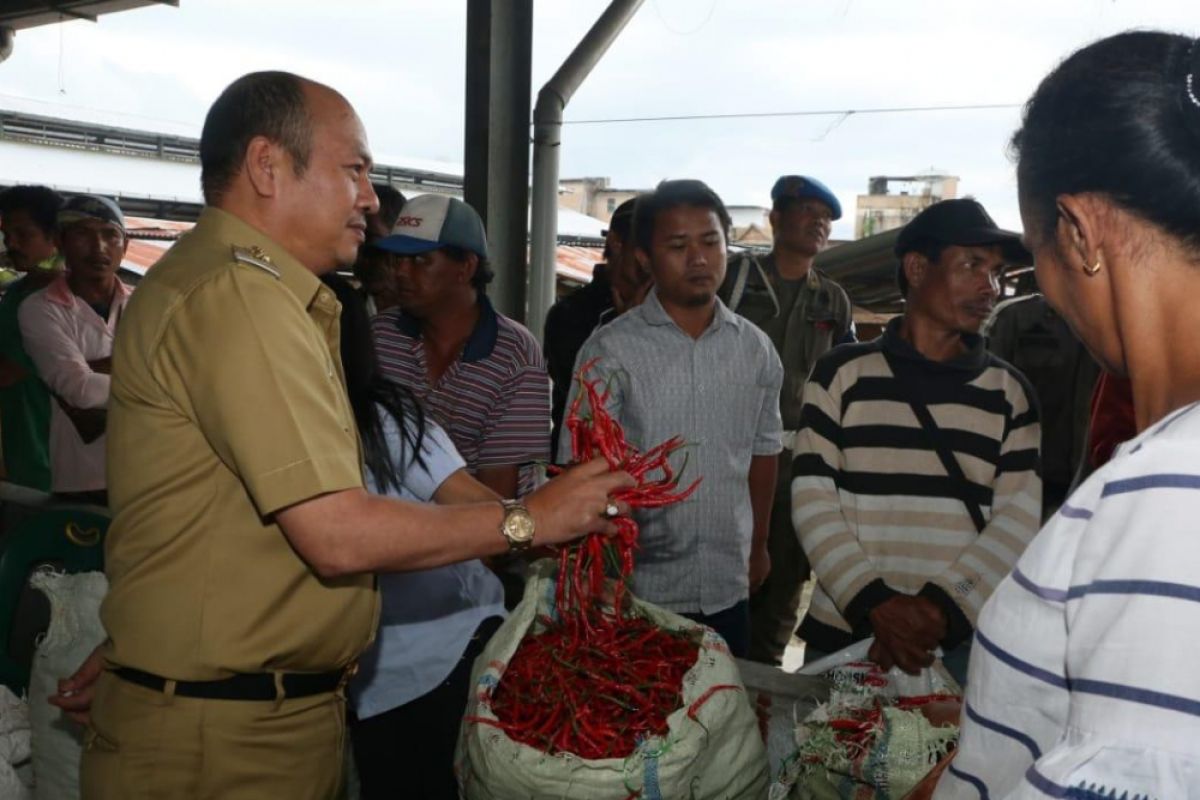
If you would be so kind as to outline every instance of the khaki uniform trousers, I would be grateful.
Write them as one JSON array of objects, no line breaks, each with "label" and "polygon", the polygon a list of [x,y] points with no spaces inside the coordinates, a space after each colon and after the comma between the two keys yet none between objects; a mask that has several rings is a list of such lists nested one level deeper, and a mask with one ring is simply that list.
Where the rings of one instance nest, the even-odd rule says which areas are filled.
[{"label": "khaki uniform trousers", "polygon": [[278,702],[211,700],[172,696],[169,691],[158,692],[127,682],[106,671],[97,682],[81,769],[82,799],[94,800],[332,800],[341,794],[346,703],[340,691]]}]

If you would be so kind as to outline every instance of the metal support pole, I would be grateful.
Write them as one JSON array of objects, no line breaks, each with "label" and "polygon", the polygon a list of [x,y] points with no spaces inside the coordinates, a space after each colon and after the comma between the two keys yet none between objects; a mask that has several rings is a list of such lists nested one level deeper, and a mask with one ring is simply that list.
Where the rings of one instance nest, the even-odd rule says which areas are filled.
[{"label": "metal support pole", "polygon": [[465,92],[464,119],[464,201],[478,211],[487,229],[488,217],[489,138],[488,138],[490,93],[492,0],[467,0]]},{"label": "metal support pole", "polygon": [[487,197],[487,226],[489,246],[495,278],[488,294],[500,312],[521,322],[526,318],[530,141],[529,134],[533,24],[533,0],[493,0],[491,23]]},{"label": "metal support pole", "polygon": [[546,314],[555,299],[559,158],[563,111],[575,92],[642,4],[644,0],[614,0],[539,93],[534,112],[533,186],[531,246],[532,254],[527,325],[535,335],[542,335]]}]

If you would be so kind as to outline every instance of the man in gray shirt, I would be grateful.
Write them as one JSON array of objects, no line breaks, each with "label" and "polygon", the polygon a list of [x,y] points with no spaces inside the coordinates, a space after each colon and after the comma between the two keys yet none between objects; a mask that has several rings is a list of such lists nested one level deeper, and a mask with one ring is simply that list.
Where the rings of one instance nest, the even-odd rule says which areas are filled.
[{"label": "man in gray shirt", "polygon": [[[581,349],[576,368],[598,358],[590,376],[610,381],[609,411],[624,426],[628,440],[645,449],[678,434],[690,445],[684,486],[696,477],[704,478],[697,492],[684,503],[636,514],[641,531],[632,585],[637,596],[715,628],[726,640],[735,655],[745,657],[749,644],[749,595],[762,584],[770,570],[767,537],[782,431],[778,402],[784,371],[770,339],[751,322],[731,312],[715,295],[725,276],[729,216],[720,198],[701,181],[666,181],[638,201],[633,225],[637,256],[654,278],[654,289],[643,303],[595,332]],[[570,442],[564,438],[559,447],[559,461],[570,458]],[[579,388],[574,385],[568,408]]]}]

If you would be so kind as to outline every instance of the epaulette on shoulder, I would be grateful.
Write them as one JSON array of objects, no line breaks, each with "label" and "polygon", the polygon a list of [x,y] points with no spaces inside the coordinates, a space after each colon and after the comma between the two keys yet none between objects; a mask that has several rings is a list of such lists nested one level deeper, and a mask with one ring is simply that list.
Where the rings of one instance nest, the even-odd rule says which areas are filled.
[{"label": "epaulette on shoulder", "polygon": [[231,245],[233,260],[238,263],[254,267],[270,274],[277,279],[281,279],[281,274],[277,267],[273,264],[269,256],[259,246],[249,246]]}]

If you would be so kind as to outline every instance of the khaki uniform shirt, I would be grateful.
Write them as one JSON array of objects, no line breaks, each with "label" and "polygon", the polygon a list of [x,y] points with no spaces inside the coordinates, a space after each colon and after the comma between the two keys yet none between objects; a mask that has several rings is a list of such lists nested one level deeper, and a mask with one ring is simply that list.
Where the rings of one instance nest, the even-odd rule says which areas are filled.
[{"label": "khaki uniform shirt", "polygon": [[331,670],[351,662],[371,640],[379,605],[371,574],[322,581],[296,553],[271,515],[275,511],[321,494],[363,486],[355,422],[344,390],[339,351],[339,305],[332,292],[276,243],[228,213],[208,207],[193,231],[182,237],[140,284],[122,319],[116,340],[108,428],[109,494],[115,517],[106,540],[106,570],[111,586],[100,615],[111,640],[109,661],[177,680],[213,680],[235,672]]},{"label": "khaki uniform shirt", "polygon": [[852,321],[851,304],[844,290],[832,280],[814,269],[810,269],[802,287],[792,294],[794,300],[787,309],[780,306],[779,297],[790,294],[782,291],[780,278],[772,254],[755,258],[747,254],[731,259],[720,295],[730,308],[757,325],[770,337],[781,359],[785,374],[781,398],[781,413],[784,430],[799,430],[804,388],[813,365],[819,357],[847,337]]}]

